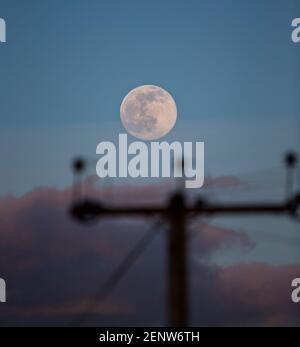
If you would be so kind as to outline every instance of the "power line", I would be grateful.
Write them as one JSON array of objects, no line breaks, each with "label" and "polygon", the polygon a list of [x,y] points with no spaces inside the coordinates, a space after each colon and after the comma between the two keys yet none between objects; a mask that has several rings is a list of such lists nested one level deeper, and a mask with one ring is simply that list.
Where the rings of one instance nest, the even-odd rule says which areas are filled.
[{"label": "power line", "polygon": [[122,278],[128,271],[130,268],[136,261],[158,234],[156,229],[161,227],[161,222],[159,221],[152,226],[137,243],[127,255],[103,285],[96,295],[94,300],[100,300],[110,292],[119,282]]},{"label": "power line", "polygon": [[117,267],[108,278],[101,286],[89,304],[85,308],[86,313],[81,316],[83,317],[73,321],[68,325],[73,326],[80,326],[88,320],[89,316],[93,314],[93,309],[95,305],[98,301],[102,300],[113,290],[128,271],[131,267],[141,255],[158,234],[157,232],[161,227],[161,221],[156,221],[143,236],[134,246],[125,257],[121,263]]}]

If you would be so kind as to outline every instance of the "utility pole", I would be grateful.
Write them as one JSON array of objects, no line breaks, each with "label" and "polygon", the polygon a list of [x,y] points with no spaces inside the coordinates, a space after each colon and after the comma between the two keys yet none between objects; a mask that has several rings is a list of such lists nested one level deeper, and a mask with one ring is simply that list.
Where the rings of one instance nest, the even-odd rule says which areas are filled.
[{"label": "utility pole", "polygon": [[[169,326],[174,327],[184,327],[188,325],[188,288],[187,241],[186,222],[190,215],[195,216],[203,215],[207,216],[218,215],[236,215],[240,214],[245,215],[261,214],[266,215],[287,215],[292,217],[299,218],[300,193],[296,194],[281,203],[268,202],[264,203],[230,204],[210,204],[200,199],[190,206],[186,205],[184,193],[181,190],[172,195],[167,206],[150,205],[126,207],[128,206],[111,206],[97,202],[86,200],[82,200],[72,205],[70,212],[73,218],[83,223],[103,217],[114,216],[114,217],[125,216],[137,217],[152,216],[158,215],[167,219],[169,224],[169,229],[167,233],[167,246],[168,290],[167,294],[168,298],[168,316]],[[81,173],[84,167],[81,162],[77,161],[73,164],[76,172]]]},{"label": "utility pole", "polygon": [[188,268],[187,263],[187,259],[186,220],[185,200],[183,193],[177,193],[172,196],[170,200],[169,216],[168,245],[167,255],[168,269],[168,287],[169,321],[171,326],[176,327],[185,327],[188,323],[187,319],[188,315],[188,287],[187,274]]}]

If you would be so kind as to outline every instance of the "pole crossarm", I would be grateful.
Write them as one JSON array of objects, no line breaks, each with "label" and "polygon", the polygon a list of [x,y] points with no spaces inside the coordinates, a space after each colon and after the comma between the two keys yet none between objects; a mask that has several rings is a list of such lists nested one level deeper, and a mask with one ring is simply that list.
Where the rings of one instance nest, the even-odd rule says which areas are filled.
[{"label": "pole crossarm", "polygon": [[102,217],[145,217],[158,215],[167,219],[170,225],[167,244],[168,254],[168,290],[169,324],[173,327],[183,327],[188,325],[188,277],[187,254],[187,246],[185,225],[187,217],[192,216],[203,215],[207,216],[214,215],[258,214],[263,215],[267,214],[276,215],[290,215],[288,216],[299,218],[298,210],[300,202],[300,193],[290,199],[281,203],[242,203],[211,204],[201,200],[196,201],[193,205],[189,206],[186,202],[183,193],[177,192],[169,199],[169,203],[165,205],[161,205],[111,206],[90,200],[84,200],[73,205],[70,211],[73,218],[83,223],[92,222]]},{"label": "pole crossarm", "polygon": [[204,204],[200,203],[199,206],[192,207],[188,209],[189,212],[198,213],[202,213],[210,215],[217,214],[285,214],[296,215],[299,204],[299,198],[297,195],[295,198],[283,203],[253,203],[215,204]]},{"label": "pole crossarm", "polygon": [[[188,325],[188,295],[189,291],[188,284],[188,251],[186,226],[188,218],[199,216],[230,215],[285,215],[300,220],[299,205],[300,207],[300,192],[291,196],[293,185],[293,177],[292,173],[295,168],[297,158],[294,153],[288,153],[285,160],[288,169],[287,176],[287,199],[281,202],[216,203],[210,203],[201,199],[196,200],[193,204],[187,203],[183,192],[178,191],[173,194],[165,205],[145,204],[147,205],[139,204],[130,206],[126,205],[120,205],[114,206],[97,201],[81,199],[72,205],[69,212],[74,219],[82,223],[88,223],[93,222],[103,217],[111,217],[115,218],[120,217],[149,217],[158,216],[165,219],[169,226],[167,233],[167,255],[168,277],[168,307],[169,325],[173,327],[183,327]],[[80,174],[84,171],[85,164],[82,159],[77,159],[73,164],[74,172]]]},{"label": "pole crossarm", "polygon": [[[286,202],[278,203],[246,203],[242,204],[238,203],[228,204],[212,204],[201,201],[191,206],[184,205],[182,208],[184,213],[189,214],[189,213],[210,215],[221,214],[227,215],[228,214],[285,214],[293,216],[297,216],[297,209],[299,208],[300,200],[300,195],[297,195]],[[106,216],[119,216],[134,217],[139,216],[166,215],[170,212],[170,206],[147,205],[134,206],[130,207],[126,206],[113,206],[105,205],[95,201],[89,200],[85,200],[72,206],[70,211],[73,217],[82,222]]]}]

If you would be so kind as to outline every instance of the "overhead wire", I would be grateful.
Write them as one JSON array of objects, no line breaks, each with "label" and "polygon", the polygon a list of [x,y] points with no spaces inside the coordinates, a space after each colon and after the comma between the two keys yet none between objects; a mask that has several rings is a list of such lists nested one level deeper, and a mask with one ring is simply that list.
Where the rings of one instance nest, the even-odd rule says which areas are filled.
[{"label": "overhead wire", "polygon": [[124,276],[130,269],[136,261],[142,254],[148,246],[154,239],[158,235],[157,228],[160,230],[162,224],[161,220],[155,222],[138,242],[137,242],[107,279],[99,288],[94,296],[85,308],[85,312],[79,318],[74,320],[69,323],[69,326],[80,326],[86,322],[93,313],[93,309],[98,302],[108,296],[113,289],[114,289]]}]

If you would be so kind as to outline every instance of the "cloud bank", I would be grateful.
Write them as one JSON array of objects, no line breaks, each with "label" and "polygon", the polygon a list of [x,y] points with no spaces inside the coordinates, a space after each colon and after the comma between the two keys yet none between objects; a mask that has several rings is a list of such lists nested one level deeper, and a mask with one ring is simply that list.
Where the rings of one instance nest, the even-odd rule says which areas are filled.
[{"label": "cloud bank", "polygon": [[[0,276],[6,279],[7,287],[7,304],[0,304],[0,326],[33,326],[38,325],[61,326],[67,325],[82,315],[87,315],[83,325],[111,326],[132,325],[166,325],[165,228],[161,230],[158,236],[114,290],[104,299],[97,302],[92,300],[103,283],[136,242],[152,223],[146,220],[102,220],[94,226],[84,227],[74,222],[68,214],[71,198],[71,189],[66,189],[61,191],[49,188],[40,188],[19,198],[7,196],[0,199]],[[246,251],[250,250],[257,245],[244,233],[207,224],[198,224],[199,232],[193,242],[191,253],[196,252],[204,258],[209,257],[210,261],[196,261],[190,256],[189,268],[190,278],[189,299],[191,303],[190,321],[191,325],[300,325],[299,309],[290,301],[291,287],[291,280],[300,275],[300,265],[274,266],[262,263],[237,264],[233,266],[222,267],[212,263],[213,253],[225,248],[238,247]],[[107,189],[101,192],[88,186],[86,190],[90,196],[107,198],[113,196],[115,201],[127,203],[155,202],[164,203],[165,199],[163,190],[168,191],[168,187],[155,186],[121,187],[113,194]]]}]

